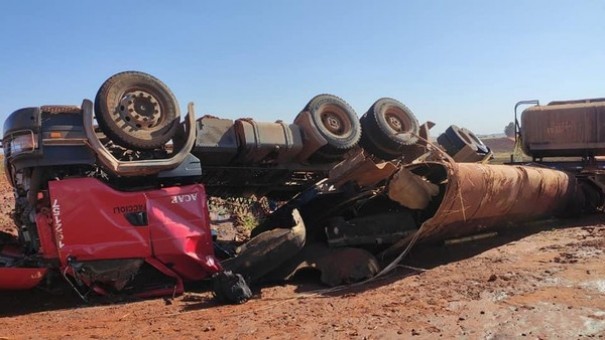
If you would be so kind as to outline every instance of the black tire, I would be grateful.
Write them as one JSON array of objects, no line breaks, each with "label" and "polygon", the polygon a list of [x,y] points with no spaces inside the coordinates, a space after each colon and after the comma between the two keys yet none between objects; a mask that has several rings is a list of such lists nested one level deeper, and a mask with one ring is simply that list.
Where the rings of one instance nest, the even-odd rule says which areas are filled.
[{"label": "black tire", "polygon": [[384,160],[390,160],[401,156],[405,149],[414,144],[418,141],[419,125],[418,121],[412,111],[402,103],[392,98],[381,98],[374,103],[365,114],[361,117],[360,121],[363,133],[359,144],[368,152]]},{"label": "black tire", "polygon": [[475,152],[477,147],[474,147],[470,139],[465,135],[460,132],[460,128],[456,125],[452,125],[446,129],[444,133],[443,133],[437,138],[437,142],[441,145],[450,156],[454,156],[467,145],[471,146]]},{"label": "black tire", "polygon": [[490,152],[490,149],[471,131],[465,128],[462,128],[463,133],[467,135],[471,140],[477,148],[478,153],[484,153],[486,154]]},{"label": "black tire", "polygon": [[452,125],[446,129],[446,131],[437,138],[437,142],[445,149],[448,154],[452,156],[456,154],[467,145],[471,147],[473,151],[484,154],[487,154],[490,150],[474,133],[467,129]]},{"label": "black tire", "polygon": [[307,104],[303,110],[310,113],[312,121],[317,128],[317,130],[322,137],[326,139],[327,144],[314,153],[310,160],[329,160],[341,158],[347,151],[356,146],[361,136],[361,129],[357,115],[351,106],[341,98],[330,94],[320,94],[311,99]]},{"label": "black tire", "polygon": [[[380,145],[380,143],[375,142],[367,137],[362,136],[359,144],[366,152],[382,160],[389,161],[397,158],[402,155],[399,155],[391,151],[383,149]],[[364,130],[364,134],[367,132],[372,133],[370,128],[365,127]]]},{"label": "black tire", "polygon": [[441,133],[437,138],[437,143],[445,150],[448,155],[453,155],[457,153],[459,151],[450,140],[448,136],[445,133]]},{"label": "black tire", "polygon": [[164,83],[149,74],[133,71],[128,71],[115,74],[106,80],[98,91],[95,100],[95,116],[99,125],[104,133],[115,143],[134,150],[148,150],[160,147],[172,139],[178,127],[180,114],[178,103],[173,93]]},{"label": "black tire", "polygon": [[294,225],[293,227],[289,228],[285,226],[263,232],[255,236],[239,248],[238,256],[223,261],[221,265],[227,270],[240,274],[251,284],[259,281],[267,274],[278,267],[298,253],[303,247],[306,241],[306,228],[299,211],[293,210],[290,216]]}]

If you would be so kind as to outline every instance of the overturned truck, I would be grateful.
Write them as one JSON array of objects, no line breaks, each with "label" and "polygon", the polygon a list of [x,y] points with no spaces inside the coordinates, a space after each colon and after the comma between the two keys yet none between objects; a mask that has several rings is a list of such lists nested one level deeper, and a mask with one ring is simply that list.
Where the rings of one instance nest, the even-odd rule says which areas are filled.
[{"label": "overturned truck", "polygon": [[[603,205],[603,192],[594,179],[556,170],[522,166],[498,166],[464,162],[486,162],[492,152],[471,132],[453,125],[433,144],[429,138],[430,121],[421,125],[408,107],[391,98],[378,99],[359,120],[354,110],[340,98],[325,94],[311,98],[292,122],[263,123],[248,119],[229,120],[207,115],[196,120],[193,104],[180,122],[179,106],[171,91],[158,79],[140,72],[123,72],[110,77],[100,88],[93,102],[85,99],[81,106],[44,106],[20,109],[10,114],[3,127],[4,169],[15,196],[14,220],[16,233],[0,237],[0,289],[26,289],[64,279],[84,300],[92,293],[103,295],[125,293],[146,297],[182,293],[186,283],[213,278],[216,295],[232,302],[243,302],[251,295],[246,283],[289,278],[302,268],[320,269],[324,283],[336,285],[374,276],[416,242],[471,234],[504,222],[596,211]],[[253,231],[254,237],[234,254],[215,254],[206,196],[244,196],[252,193],[285,202]],[[528,204],[540,200],[539,208]]]}]

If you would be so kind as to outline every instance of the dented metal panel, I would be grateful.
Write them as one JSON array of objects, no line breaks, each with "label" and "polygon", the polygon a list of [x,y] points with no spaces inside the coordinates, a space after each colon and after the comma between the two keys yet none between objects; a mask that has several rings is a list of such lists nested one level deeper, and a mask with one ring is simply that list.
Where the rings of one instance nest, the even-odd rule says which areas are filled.
[{"label": "dented metal panel", "polygon": [[49,182],[50,203],[54,241],[62,264],[67,264],[71,258],[76,258],[81,261],[103,260],[121,258],[140,258],[151,257],[152,253],[149,230],[145,225],[134,225],[127,219],[127,215],[147,211],[145,193],[140,191],[136,192],[123,192],[115,190],[95,178],[74,178],[65,180]]}]

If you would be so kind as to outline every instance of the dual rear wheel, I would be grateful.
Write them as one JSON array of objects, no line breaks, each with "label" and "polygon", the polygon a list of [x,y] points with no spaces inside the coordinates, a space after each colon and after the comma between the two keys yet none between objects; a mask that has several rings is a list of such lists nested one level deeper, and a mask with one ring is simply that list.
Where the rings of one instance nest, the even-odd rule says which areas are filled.
[{"label": "dual rear wheel", "polygon": [[446,129],[446,131],[437,138],[437,142],[441,145],[450,156],[453,156],[462,150],[465,146],[469,146],[471,149],[479,154],[487,154],[490,150],[473,132],[465,128],[461,128],[455,125],[452,125]]},{"label": "dual rear wheel", "polygon": [[368,152],[379,158],[386,160],[391,160],[402,156],[406,149],[418,142],[419,125],[418,121],[412,111],[402,103],[392,98],[381,98],[374,103],[360,119],[362,129],[363,133],[359,144]]}]

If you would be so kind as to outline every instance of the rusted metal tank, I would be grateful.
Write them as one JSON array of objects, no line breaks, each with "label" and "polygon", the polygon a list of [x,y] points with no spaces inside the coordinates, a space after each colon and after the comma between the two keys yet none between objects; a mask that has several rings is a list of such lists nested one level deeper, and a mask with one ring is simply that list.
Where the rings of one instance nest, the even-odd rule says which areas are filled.
[{"label": "rusted metal tank", "polygon": [[[585,205],[585,188],[578,185],[577,179],[569,173],[545,168],[522,166],[475,164],[471,163],[452,163],[428,162],[408,166],[403,169],[421,177],[430,183],[439,184],[440,192],[432,198],[432,202],[425,211],[428,215],[420,229],[420,240],[441,240],[484,232],[495,226],[501,226],[509,222],[525,222],[542,218],[580,212]],[[397,190],[397,186],[409,186],[407,176],[394,176],[389,185],[389,197],[393,200],[401,202],[410,199],[405,197],[394,197],[406,191]],[[401,241],[399,247],[406,243]]]},{"label": "rusted metal tank", "polygon": [[537,105],[524,110],[522,114],[520,131],[523,149],[526,154],[535,158],[550,157],[578,157],[601,156],[605,155],[605,98],[552,102],[547,105]]}]

